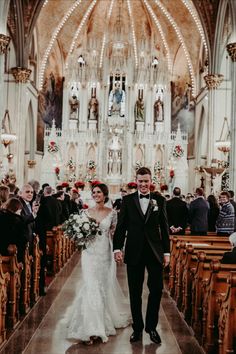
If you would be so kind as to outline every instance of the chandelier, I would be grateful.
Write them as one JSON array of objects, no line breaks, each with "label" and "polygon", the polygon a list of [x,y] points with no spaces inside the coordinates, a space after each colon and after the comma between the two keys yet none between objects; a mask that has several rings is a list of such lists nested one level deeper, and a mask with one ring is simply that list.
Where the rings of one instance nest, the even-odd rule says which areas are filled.
[{"label": "chandelier", "polygon": [[[11,125],[9,111],[7,107],[2,121],[1,134],[1,143],[6,147],[17,139],[16,135],[11,132]],[[9,67],[10,53],[10,49],[9,47],[9,52],[7,57],[8,59],[8,70],[7,89],[7,93],[6,106],[8,107],[9,86],[9,71],[10,73]]]}]

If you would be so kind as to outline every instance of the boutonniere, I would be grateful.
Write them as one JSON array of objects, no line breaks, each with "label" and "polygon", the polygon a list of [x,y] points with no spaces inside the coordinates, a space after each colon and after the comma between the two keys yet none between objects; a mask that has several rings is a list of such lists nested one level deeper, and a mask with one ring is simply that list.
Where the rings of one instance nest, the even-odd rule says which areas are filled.
[{"label": "boutonniere", "polygon": [[158,211],[158,207],[157,202],[155,199],[152,199],[150,200],[151,206],[153,209],[153,211]]}]

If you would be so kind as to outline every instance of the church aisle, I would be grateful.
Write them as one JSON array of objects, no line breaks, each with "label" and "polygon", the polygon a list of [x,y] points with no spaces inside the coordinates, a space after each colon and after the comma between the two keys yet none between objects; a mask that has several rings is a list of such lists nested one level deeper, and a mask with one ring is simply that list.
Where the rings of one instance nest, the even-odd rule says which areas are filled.
[{"label": "church aisle", "polygon": [[[150,341],[149,337],[145,332],[143,335],[143,343],[129,344],[129,338],[132,331],[131,325],[127,328],[118,330],[116,336],[110,336],[108,342],[104,344],[99,341],[91,346],[71,342],[66,339],[67,325],[73,311],[74,300],[80,286],[81,274],[80,259],[78,255],[75,255],[66,267],[66,269],[58,275],[50,287],[46,296],[42,298],[10,339],[9,343],[3,349],[0,354],[6,354],[10,352],[16,354],[85,354],[170,354],[178,354],[185,353],[200,354],[201,350],[177,311],[174,304],[166,292],[164,293],[160,315],[160,321],[158,326],[158,330],[163,341],[162,345],[158,346]],[[118,278],[126,294],[127,294],[126,271],[124,266],[118,267]]]}]

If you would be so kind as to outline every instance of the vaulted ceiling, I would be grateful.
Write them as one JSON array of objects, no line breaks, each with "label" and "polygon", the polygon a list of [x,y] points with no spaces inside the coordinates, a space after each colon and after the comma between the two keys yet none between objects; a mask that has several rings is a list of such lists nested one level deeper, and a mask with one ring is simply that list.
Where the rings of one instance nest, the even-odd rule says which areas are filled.
[{"label": "vaulted ceiling", "polygon": [[[194,72],[198,64],[200,50],[207,52],[207,46],[211,45],[214,35],[217,10],[219,0],[176,0],[172,1],[168,0],[44,0],[11,0],[10,11],[8,21],[9,30],[16,47],[17,61],[17,66],[26,66],[33,30],[37,28],[38,44],[38,61],[39,67],[45,66],[52,49],[56,45],[60,48],[65,64],[77,49],[89,44],[94,47],[98,53],[101,62],[104,54],[104,48],[114,41],[117,36],[121,35],[124,42],[129,43],[133,53],[133,60],[137,65],[138,57],[145,47],[145,55],[149,51],[161,56],[172,66],[179,48],[183,49],[184,55],[189,68]],[[19,49],[20,44],[25,50]],[[149,42],[148,47],[143,44]]]}]

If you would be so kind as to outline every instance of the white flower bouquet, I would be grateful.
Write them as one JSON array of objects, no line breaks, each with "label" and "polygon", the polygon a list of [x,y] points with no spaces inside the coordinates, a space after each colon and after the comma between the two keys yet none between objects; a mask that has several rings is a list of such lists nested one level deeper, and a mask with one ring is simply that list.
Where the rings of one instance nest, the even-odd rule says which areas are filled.
[{"label": "white flower bouquet", "polygon": [[101,235],[101,232],[97,223],[96,220],[88,216],[85,211],[83,211],[79,214],[72,214],[70,215],[68,220],[66,220],[62,226],[62,229],[67,236],[72,239],[76,242],[77,246],[82,246],[82,249],[86,249],[93,240],[99,235]]},{"label": "white flower bouquet", "polygon": [[150,200],[151,206],[154,212],[157,211],[158,211],[158,207],[157,202],[155,199],[152,199]]}]

